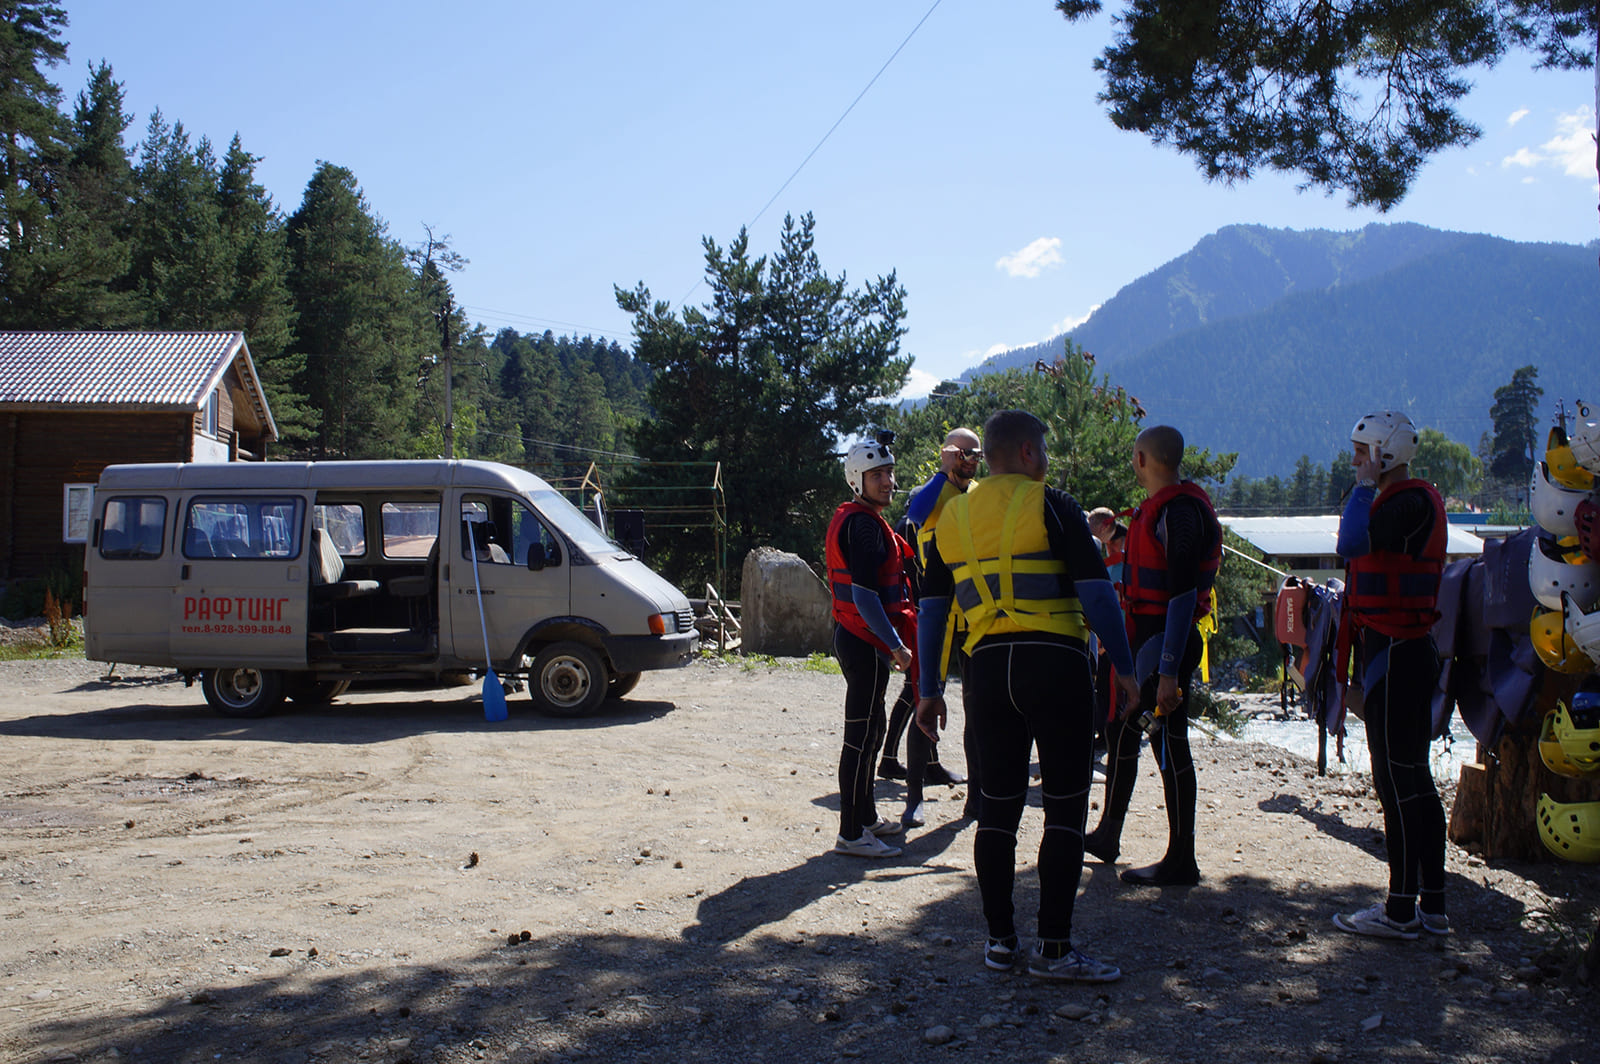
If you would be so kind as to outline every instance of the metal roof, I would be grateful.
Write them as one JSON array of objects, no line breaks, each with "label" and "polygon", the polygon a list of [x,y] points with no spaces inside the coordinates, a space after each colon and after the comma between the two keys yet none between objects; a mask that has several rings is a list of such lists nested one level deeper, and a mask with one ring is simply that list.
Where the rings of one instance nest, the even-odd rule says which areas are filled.
[{"label": "metal roof", "polygon": [[[1336,515],[1244,518],[1218,515],[1222,524],[1272,558],[1336,556],[1336,544],[1340,518]],[[1446,553],[1450,557],[1482,554],[1483,540],[1469,532],[1452,526],[1448,530]]]},{"label": "metal roof", "polygon": [[275,439],[276,429],[242,332],[0,332],[0,410],[199,410],[230,365],[238,364],[239,374],[261,420]]}]

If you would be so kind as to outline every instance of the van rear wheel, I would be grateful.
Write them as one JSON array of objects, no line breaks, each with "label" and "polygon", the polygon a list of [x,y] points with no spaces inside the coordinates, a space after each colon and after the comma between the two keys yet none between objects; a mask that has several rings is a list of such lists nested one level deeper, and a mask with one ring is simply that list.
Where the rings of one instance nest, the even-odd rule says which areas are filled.
[{"label": "van rear wheel", "polygon": [[204,671],[201,682],[202,691],[208,704],[222,716],[234,718],[260,718],[268,715],[282,703],[284,696],[282,677],[277,671],[248,668],[220,668]]},{"label": "van rear wheel", "polygon": [[606,697],[609,685],[606,669],[597,651],[581,643],[573,642],[558,642],[543,647],[534,658],[529,675],[529,691],[532,702],[539,712],[557,717],[577,717],[593,712]]}]

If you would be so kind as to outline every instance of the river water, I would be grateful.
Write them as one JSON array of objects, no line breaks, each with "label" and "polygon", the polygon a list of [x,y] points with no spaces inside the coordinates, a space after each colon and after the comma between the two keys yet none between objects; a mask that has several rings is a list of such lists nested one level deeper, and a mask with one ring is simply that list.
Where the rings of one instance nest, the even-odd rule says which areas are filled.
[{"label": "river water", "polygon": [[[1289,709],[1296,719],[1279,720],[1269,716],[1254,716],[1246,723],[1241,739],[1280,747],[1314,762],[1317,756],[1318,730],[1314,722],[1299,716],[1303,711],[1292,698]],[[1477,742],[1458,716],[1453,716],[1450,736],[1432,743],[1430,757],[1434,778],[1440,782],[1454,782],[1459,778],[1461,765],[1477,761]],[[1370,764],[1363,723],[1350,716],[1347,720],[1343,765],[1337,759],[1335,737],[1328,736],[1328,774],[1369,773]],[[1247,713],[1278,712],[1278,696],[1245,695],[1229,692],[1221,696],[1239,701],[1241,710]]]}]

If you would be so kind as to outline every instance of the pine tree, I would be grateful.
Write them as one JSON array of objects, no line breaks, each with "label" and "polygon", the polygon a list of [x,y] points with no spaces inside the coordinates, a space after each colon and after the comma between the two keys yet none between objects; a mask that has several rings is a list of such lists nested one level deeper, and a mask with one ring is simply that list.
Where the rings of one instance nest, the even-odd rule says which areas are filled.
[{"label": "pine tree", "polygon": [[33,324],[40,313],[35,301],[42,284],[32,257],[40,248],[49,248],[54,237],[50,224],[55,192],[53,170],[64,163],[68,152],[66,123],[59,111],[61,90],[45,76],[44,68],[58,65],[66,56],[66,43],[60,38],[68,20],[63,9],[54,4],[32,0],[5,0],[0,3],[0,324],[10,327]]},{"label": "pine tree", "polygon": [[182,123],[168,124],[159,110],[151,116],[136,170],[138,193],[132,268],[136,289],[144,303],[150,323],[162,329],[217,329],[231,294],[231,274],[235,264],[222,234],[221,208],[217,198],[218,167],[208,139],[203,138],[193,148]]}]

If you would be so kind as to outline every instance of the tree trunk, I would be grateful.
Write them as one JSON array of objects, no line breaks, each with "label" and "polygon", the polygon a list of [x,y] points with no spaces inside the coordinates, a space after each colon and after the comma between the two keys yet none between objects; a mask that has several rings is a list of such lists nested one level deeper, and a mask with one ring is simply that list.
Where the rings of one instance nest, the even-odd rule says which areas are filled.
[{"label": "tree trunk", "polygon": [[1547,671],[1532,711],[1516,724],[1508,727],[1491,751],[1479,744],[1480,763],[1463,767],[1449,824],[1450,840],[1483,858],[1536,862],[1559,860],[1542,844],[1537,817],[1537,803],[1542,792],[1562,803],[1600,801],[1600,772],[1578,780],[1557,775],[1545,766],[1538,751],[1538,735],[1545,715],[1560,700],[1569,702],[1580,678]]}]

